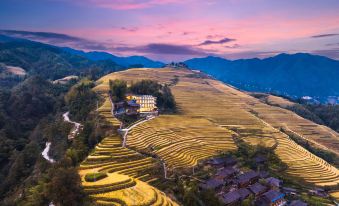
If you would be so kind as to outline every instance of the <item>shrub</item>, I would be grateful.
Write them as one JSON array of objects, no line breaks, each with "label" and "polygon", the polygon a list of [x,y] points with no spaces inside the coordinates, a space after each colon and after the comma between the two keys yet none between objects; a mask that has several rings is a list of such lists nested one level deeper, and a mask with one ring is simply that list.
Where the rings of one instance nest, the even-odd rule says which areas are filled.
[{"label": "shrub", "polygon": [[85,179],[87,182],[94,182],[102,179],[107,177],[107,174],[99,172],[97,173],[90,173],[86,174]]}]

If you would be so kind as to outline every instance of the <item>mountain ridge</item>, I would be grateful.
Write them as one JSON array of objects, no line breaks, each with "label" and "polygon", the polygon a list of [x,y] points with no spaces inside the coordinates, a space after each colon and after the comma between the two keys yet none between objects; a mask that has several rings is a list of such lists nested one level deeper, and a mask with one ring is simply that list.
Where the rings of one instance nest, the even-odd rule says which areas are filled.
[{"label": "mountain ridge", "polygon": [[271,92],[296,98],[300,98],[304,96],[309,96],[324,102],[329,96],[339,96],[339,84],[337,80],[339,76],[339,61],[334,60],[326,57],[305,53],[287,54],[283,53],[275,56],[262,59],[255,58],[249,59],[230,60],[218,57],[213,57],[209,56],[204,58],[195,58],[183,62],[192,68],[198,69],[224,82],[248,91]]}]

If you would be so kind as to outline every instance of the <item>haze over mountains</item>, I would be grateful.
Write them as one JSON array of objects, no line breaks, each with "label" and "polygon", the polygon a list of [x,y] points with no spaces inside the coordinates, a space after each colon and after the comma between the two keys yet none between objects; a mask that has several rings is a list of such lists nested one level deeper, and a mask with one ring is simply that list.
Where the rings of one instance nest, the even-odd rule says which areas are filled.
[{"label": "haze over mountains", "polygon": [[[320,56],[303,53],[295,54],[280,54],[273,57],[262,59],[255,58],[251,59],[228,60],[223,58],[210,56],[208,57],[190,59],[183,62],[193,69],[197,69],[209,74],[222,81],[248,91],[271,92],[296,98],[307,96],[311,97],[322,102],[338,102],[339,90],[339,61]],[[66,47],[58,47],[40,43],[24,39],[0,35],[0,62],[13,66],[19,66],[34,74],[42,74],[51,79],[56,79],[68,75],[77,74],[86,67],[101,67],[103,72],[110,72],[130,67],[146,67],[155,68],[162,67],[164,63],[152,60],[143,56],[119,57],[109,53],[96,51],[86,52]]]}]

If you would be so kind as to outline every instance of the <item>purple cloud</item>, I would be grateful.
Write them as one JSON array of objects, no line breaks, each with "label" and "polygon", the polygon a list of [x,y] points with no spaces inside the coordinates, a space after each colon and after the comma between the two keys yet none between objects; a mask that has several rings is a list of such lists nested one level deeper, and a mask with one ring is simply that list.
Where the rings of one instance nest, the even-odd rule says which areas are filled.
[{"label": "purple cloud", "polygon": [[328,34],[323,34],[311,36],[311,38],[321,38],[325,37],[338,36],[339,34],[335,33],[330,33]]},{"label": "purple cloud", "polygon": [[310,52],[313,54],[329,57],[329,58],[336,59],[338,60],[339,58],[339,48],[332,48],[334,49],[321,50],[317,50]]},{"label": "purple cloud", "polygon": [[19,38],[23,38],[28,39],[33,41],[37,41],[49,44],[60,46],[69,46],[74,47],[79,49],[92,50],[105,50],[110,49],[107,47],[102,43],[81,38],[64,34],[48,32],[34,32],[30,31],[8,30],[0,30],[0,34],[6,35]]},{"label": "purple cloud", "polygon": [[182,55],[208,55],[204,51],[198,50],[188,45],[176,45],[168,44],[153,43],[142,46],[132,47],[119,47],[115,48],[115,50],[120,52],[124,52],[128,51],[141,53],[156,54],[161,54]]},{"label": "purple cloud", "polygon": [[223,39],[214,41],[215,40],[207,40],[205,41],[198,45],[200,46],[205,45],[218,44],[222,44],[234,41],[236,41],[236,39],[226,38],[228,37],[224,38]]}]

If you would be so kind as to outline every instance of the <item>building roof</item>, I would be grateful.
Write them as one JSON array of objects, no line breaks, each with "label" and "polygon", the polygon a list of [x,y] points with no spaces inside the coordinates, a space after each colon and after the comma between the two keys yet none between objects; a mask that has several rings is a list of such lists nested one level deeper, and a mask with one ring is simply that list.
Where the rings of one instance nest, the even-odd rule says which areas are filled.
[{"label": "building roof", "polygon": [[293,188],[285,187],[281,188],[284,190],[282,191],[289,192],[297,192],[297,189]]},{"label": "building roof", "polygon": [[267,161],[267,158],[265,156],[259,155],[254,158],[254,159],[256,163],[262,163]]},{"label": "building roof", "polygon": [[226,194],[225,193],[222,197],[222,200],[224,204],[228,204],[236,202],[240,200],[241,198],[240,193],[239,195],[238,191],[234,191],[230,192]]},{"label": "building roof", "polygon": [[131,100],[127,102],[128,106],[135,107],[140,107],[140,105],[136,103],[136,101],[135,100]]},{"label": "building roof", "polygon": [[251,193],[248,189],[244,188],[242,188],[238,190],[237,191],[240,196],[240,199],[243,200],[247,198]]},{"label": "building roof", "polygon": [[218,165],[223,164],[232,165],[230,164],[235,164],[237,162],[236,159],[230,156],[226,157],[216,157],[209,160],[208,161],[209,164]]},{"label": "building roof", "polygon": [[260,175],[256,172],[254,171],[251,171],[247,172],[239,176],[238,177],[239,180],[248,180],[259,176]]},{"label": "building roof", "polygon": [[261,178],[265,178],[269,177],[269,172],[265,171],[260,171],[259,174]]},{"label": "building roof", "polygon": [[267,188],[259,183],[256,183],[252,185],[248,188],[256,195],[264,192]]},{"label": "building roof", "polygon": [[237,161],[234,157],[230,156],[229,156],[225,158],[225,164],[228,165],[233,165],[237,163]]},{"label": "building roof", "polygon": [[295,200],[291,202],[290,205],[291,206],[307,206],[307,203],[304,202],[300,200]]},{"label": "building roof", "polygon": [[275,190],[271,190],[263,194],[263,196],[266,200],[270,202],[274,202],[284,197],[285,196],[284,194],[279,192]]},{"label": "building roof", "polygon": [[225,158],[221,157],[215,157],[217,158],[213,158],[207,161],[209,162],[207,163],[215,165],[224,164],[225,162]]},{"label": "building roof", "polygon": [[270,178],[266,178],[267,183],[272,186],[279,187],[280,187],[280,185],[282,181],[278,179],[273,177],[268,177]]},{"label": "building roof", "polygon": [[223,178],[227,177],[236,173],[236,170],[234,168],[230,167],[225,167],[227,168],[224,168],[219,171],[218,171],[216,175]]},{"label": "building roof", "polygon": [[215,189],[219,187],[223,186],[224,183],[223,180],[218,179],[214,178],[212,179],[210,179],[204,183],[200,184],[200,187],[204,189]]}]

